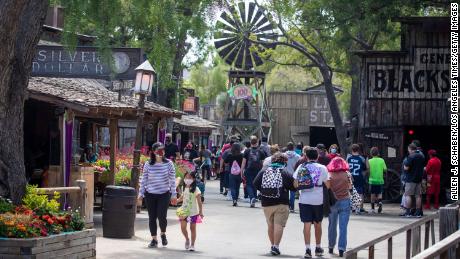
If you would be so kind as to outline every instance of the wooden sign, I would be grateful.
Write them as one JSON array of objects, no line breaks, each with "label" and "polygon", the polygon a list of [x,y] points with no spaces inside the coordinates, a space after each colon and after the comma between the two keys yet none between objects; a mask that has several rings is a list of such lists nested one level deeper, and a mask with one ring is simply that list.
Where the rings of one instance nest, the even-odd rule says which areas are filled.
[{"label": "wooden sign", "polygon": [[367,76],[368,88],[368,99],[410,99],[433,100],[443,100],[449,97],[450,82],[449,77],[450,52],[449,47],[427,48],[413,47],[414,54],[412,63],[367,63],[368,72]]},{"label": "wooden sign", "polygon": [[254,98],[254,95],[252,87],[247,85],[237,85],[232,89],[233,94],[232,98],[235,99],[239,100],[240,99],[250,99]]},{"label": "wooden sign", "polygon": [[311,95],[310,99],[311,105],[310,103],[309,120],[309,125],[314,126],[334,126],[332,115],[331,115],[328,103],[327,98],[325,95]]},{"label": "wooden sign", "polygon": [[141,64],[142,56],[141,48],[113,48],[112,53],[113,63],[112,67],[102,62],[100,55],[95,47],[77,47],[74,51],[69,51],[60,46],[47,46],[38,45],[35,57],[32,64],[32,76],[51,77],[93,78],[108,79],[135,79],[135,73],[134,69]]},{"label": "wooden sign", "polygon": [[196,97],[188,97],[184,100],[183,107],[183,111],[186,112],[196,113],[198,109],[198,98]]}]

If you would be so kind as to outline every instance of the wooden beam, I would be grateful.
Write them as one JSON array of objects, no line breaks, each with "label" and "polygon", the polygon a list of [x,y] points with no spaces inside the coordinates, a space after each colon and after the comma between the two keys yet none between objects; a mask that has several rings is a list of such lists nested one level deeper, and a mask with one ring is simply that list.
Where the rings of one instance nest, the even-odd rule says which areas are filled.
[{"label": "wooden beam", "polygon": [[109,123],[110,144],[110,170],[109,183],[110,185],[114,185],[115,183],[116,163],[117,143],[118,135],[118,119],[111,119]]},{"label": "wooden beam", "polygon": [[29,91],[29,97],[36,100],[54,104],[70,108],[77,111],[86,113],[89,112],[90,108],[86,106],[59,99],[55,97],[41,94],[34,93]]}]

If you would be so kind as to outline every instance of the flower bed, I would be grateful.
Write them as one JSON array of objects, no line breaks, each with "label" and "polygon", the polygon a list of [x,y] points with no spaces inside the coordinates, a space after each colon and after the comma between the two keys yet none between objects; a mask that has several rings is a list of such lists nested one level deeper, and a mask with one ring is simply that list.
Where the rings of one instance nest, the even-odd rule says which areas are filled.
[{"label": "flower bed", "polygon": [[95,230],[84,230],[85,224],[77,210],[73,211],[71,210],[61,211],[58,201],[60,193],[56,193],[50,198],[46,195],[39,192],[35,186],[27,186],[26,194],[23,200],[23,204],[19,206],[14,206],[10,201],[0,197],[0,258],[14,258],[18,257],[35,258],[57,258],[70,256],[78,258],[90,258],[95,257]]}]

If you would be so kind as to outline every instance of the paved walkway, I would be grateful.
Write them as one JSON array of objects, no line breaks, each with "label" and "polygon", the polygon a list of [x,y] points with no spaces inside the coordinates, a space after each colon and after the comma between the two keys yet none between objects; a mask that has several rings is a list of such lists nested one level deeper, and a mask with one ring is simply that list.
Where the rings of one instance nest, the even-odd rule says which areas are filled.
[{"label": "paved walkway", "polygon": [[[197,258],[245,258],[268,258],[272,257],[268,252],[270,246],[266,232],[266,225],[264,216],[261,207],[250,209],[248,203],[241,202],[239,207],[232,207],[230,201],[225,201],[224,197],[218,194],[218,181],[210,181],[207,185],[204,208],[205,219],[203,223],[198,225],[196,252],[188,252],[184,250],[184,239],[180,231],[180,227],[175,215],[175,211],[172,207],[168,213],[168,224],[167,235],[170,243],[167,248],[150,249],[146,247],[150,240],[148,226],[148,219],[147,212],[143,211],[137,215],[135,236],[131,239],[111,239],[102,237],[101,212],[95,212],[95,223],[97,230],[97,258],[120,258],[124,259],[133,258],[184,258],[188,259]],[[351,248],[396,229],[415,220],[397,217],[399,210],[397,205],[384,205],[384,213],[378,215],[352,216],[348,228],[348,247]],[[301,222],[298,214],[291,214],[286,227],[280,247],[282,254],[279,258],[303,258],[304,248]],[[398,235],[393,241],[394,258],[404,258],[405,248],[405,235]],[[322,245],[327,253],[327,228],[328,220],[324,218],[323,225]],[[383,258],[386,254],[386,243],[376,246],[376,258]],[[338,258],[338,256],[326,254],[324,258]],[[367,258],[364,250],[358,257]]]}]

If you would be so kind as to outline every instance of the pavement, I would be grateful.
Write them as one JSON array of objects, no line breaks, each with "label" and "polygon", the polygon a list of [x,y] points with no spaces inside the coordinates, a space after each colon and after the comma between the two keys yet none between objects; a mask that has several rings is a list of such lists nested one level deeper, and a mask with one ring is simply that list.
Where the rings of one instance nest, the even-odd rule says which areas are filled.
[{"label": "pavement", "polygon": [[[94,218],[97,235],[96,248],[97,258],[121,258],[125,259],[134,258],[166,258],[170,259],[181,258],[189,259],[200,258],[214,258],[218,259],[235,258],[273,258],[269,253],[270,244],[268,240],[265,218],[259,202],[256,208],[249,208],[249,203],[239,201],[239,207],[233,207],[230,201],[226,201],[224,196],[220,195],[218,191],[219,181],[208,181],[206,187],[203,223],[197,226],[197,239],[194,252],[185,251],[184,246],[185,240],[181,233],[179,222],[175,214],[175,208],[170,208],[168,212],[168,222],[167,235],[169,242],[169,246],[153,249],[146,247],[151,240],[148,225],[148,216],[145,210],[137,214],[135,225],[135,236],[130,239],[115,239],[102,237],[102,213],[96,211]],[[377,237],[411,223],[417,219],[398,218],[399,210],[399,204],[384,204],[383,214],[352,215],[348,227],[348,250]],[[298,214],[290,214],[280,247],[282,255],[277,258],[303,258],[305,250],[302,231],[303,227]],[[405,258],[405,234],[399,234],[393,240],[393,258]],[[338,254],[332,255],[327,254],[327,229],[328,221],[326,217],[322,222],[323,232],[321,244],[325,251],[325,258],[338,258]],[[375,246],[375,258],[386,258],[387,245],[385,241]],[[363,251],[357,255],[361,258],[367,258],[367,251]],[[370,205],[365,203],[365,208],[369,209]],[[314,235],[312,230],[312,244],[314,241]],[[424,234],[422,227],[422,239]],[[433,213],[432,211],[424,214]]]}]

